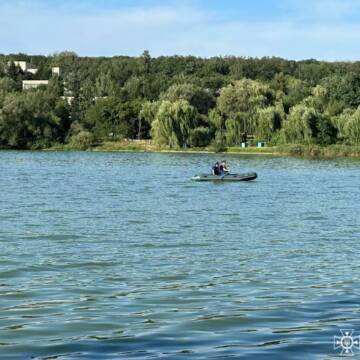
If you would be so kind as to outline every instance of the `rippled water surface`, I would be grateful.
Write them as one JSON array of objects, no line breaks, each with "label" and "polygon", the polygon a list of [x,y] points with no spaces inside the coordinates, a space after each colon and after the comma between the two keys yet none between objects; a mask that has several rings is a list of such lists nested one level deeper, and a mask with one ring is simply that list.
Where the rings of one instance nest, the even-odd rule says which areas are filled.
[{"label": "rippled water surface", "polygon": [[253,170],[259,173],[257,181],[250,183],[194,183],[189,180],[193,174],[206,172],[215,159],[214,155],[0,152],[0,358],[11,359],[219,359],[233,358],[256,359],[327,359],[336,357],[341,352],[333,349],[333,337],[340,334],[339,329],[354,329],[360,336],[360,162],[348,160],[314,160],[249,156],[227,157],[234,171]]}]

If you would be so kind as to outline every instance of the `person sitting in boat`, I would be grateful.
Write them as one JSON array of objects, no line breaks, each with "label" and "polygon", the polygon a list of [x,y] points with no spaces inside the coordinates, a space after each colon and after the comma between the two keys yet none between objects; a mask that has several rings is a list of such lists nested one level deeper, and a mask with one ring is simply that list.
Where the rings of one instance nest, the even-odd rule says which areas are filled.
[{"label": "person sitting in boat", "polygon": [[223,175],[228,174],[230,171],[230,169],[226,162],[226,160],[222,160],[222,162],[220,164],[220,173]]},{"label": "person sitting in boat", "polygon": [[212,169],[212,175],[218,176],[221,175],[220,169],[220,165],[219,162],[216,162]]}]

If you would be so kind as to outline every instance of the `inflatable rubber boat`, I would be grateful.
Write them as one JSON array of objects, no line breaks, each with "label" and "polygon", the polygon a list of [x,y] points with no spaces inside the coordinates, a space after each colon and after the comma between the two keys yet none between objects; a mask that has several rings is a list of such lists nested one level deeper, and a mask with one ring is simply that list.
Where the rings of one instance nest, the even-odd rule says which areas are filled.
[{"label": "inflatable rubber boat", "polygon": [[226,174],[222,176],[220,176],[209,174],[205,174],[197,175],[193,177],[192,178],[193,181],[233,181],[231,182],[238,181],[251,181],[256,179],[258,175],[254,172],[248,172],[250,173],[234,174]]}]

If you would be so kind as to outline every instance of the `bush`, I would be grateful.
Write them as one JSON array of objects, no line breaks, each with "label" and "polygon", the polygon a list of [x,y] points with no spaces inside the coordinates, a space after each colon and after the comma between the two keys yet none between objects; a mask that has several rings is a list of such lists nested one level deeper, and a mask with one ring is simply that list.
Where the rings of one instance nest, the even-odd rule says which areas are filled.
[{"label": "bush", "polygon": [[77,134],[71,137],[69,144],[69,147],[73,149],[80,150],[87,150],[93,146],[94,142],[94,135],[91,133],[87,131],[82,131]]},{"label": "bush", "polygon": [[215,135],[215,137],[211,144],[211,149],[216,152],[222,152],[226,151],[226,138],[223,132],[221,131],[217,131]]},{"label": "bush", "polygon": [[320,117],[317,123],[317,143],[321,145],[329,145],[335,143],[337,138],[337,134],[338,132],[336,128],[331,122],[330,120],[323,116],[321,117]]},{"label": "bush", "polygon": [[352,145],[359,145],[360,143],[360,106],[356,111],[349,119],[345,125],[344,128],[345,133],[348,140]]},{"label": "bush", "polygon": [[196,128],[191,130],[190,133],[190,145],[193,147],[205,147],[210,143],[210,139],[211,137],[209,128],[203,127],[198,127]]}]

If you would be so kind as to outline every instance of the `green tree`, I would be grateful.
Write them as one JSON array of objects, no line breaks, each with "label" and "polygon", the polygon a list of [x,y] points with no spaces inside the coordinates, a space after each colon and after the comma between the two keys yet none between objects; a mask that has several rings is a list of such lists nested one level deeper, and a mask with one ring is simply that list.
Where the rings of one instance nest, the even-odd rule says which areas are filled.
[{"label": "green tree", "polygon": [[350,72],[345,75],[341,75],[337,74],[324,79],[323,83],[328,90],[330,99],[332,102],[341,103],[343,104],[343,108],[352,107],[357,108],[360,104],[360,74],[357,72]]},{"label": "green tree", "polygon": [[349,117],[344,126],[344,132],[345,136],[351,144],[355,145],[359,145],[360,143],[360,107]]},{"label": "green tree", "polygon": [[255,113],[257,109],[273,105],[274,99],[274,93],[268,85],[253,80],[245,79],[231,84],[224,88],[222,90],[219,98],[217,104],[219,111],[229,117],[231,117],[239,113],[246,113],[251,114]]},{"label": "green tree", "polygon": [[214,129],[216,130],[225,131],[225,118],[221,115],[217,109],[212,109],[209,113],[209,122]]},{"label": "green tree", "polygon": [[259,116],[258,125],[256,129],[255,134],[256,138],[263,141],[270,142],[275,133],[280,130],[284,116],[284,112],[280,110],[275,106],[259,110]]},{"label": "green tree", "polygon": [[150,53],[148,50],[145,50],[141,56],[141,62],[142,72],[146,74],[149,74],[151,71],[151,63],[152,61]]},{"label": "green tree", "polygon": [[247,113],[242,112],[238,112],[232,117],[227,119],[225,123],[226,129],[225,138],[226,136],[226,142],[228,146],[239,146],[242,141],[244,136],[247,132],[249,122],[249,118]]},{"label": "green tree", "polygon": [[175,84],[169,87],[169,88],[165,93],[161,94],[160,99],[169,101],[174,102],[180,100],[184,100],[188,101],[190,105],[196,108],[200,114],[207,114],[210,109],[215,106],[215,100],[213,96],[209,91],[205,90],[200,87],[193,84],[187,83],[182,84]]},{"label": "green tree", "polygon": [[160,106],[156,118],[152,124],[152,135],[155,142],[160,145],[164,145],[173,148],[178,148],[190,145],[190,138],[191,130],[195,128],[198,115],[197,110],[186,101],[184,100],[180,100],[175,102],[163,101]]},{"label": "green tree", "polygon": [[62,101],[43,90],[37,90],[23,93],[11,93],[6,96],[3,105],[0,115],[0,143],[5,147],[26,149],[35,148],[42,148],[50,146],[54,143],[62,141],[66,131],[65,126],[67,119],[59,118],[66,113],[61,111],[61,106],[65,106]]},{"label": "green tree", "polygon": [[138,117],[139,121],[138,134],[138,139],[143,138],[141,137],[149,138],[150,136],[150,132],[151,126],[156,117],[158,111],[161,103],[160,101],[156,102],[147,101],[143,103]]},{"label": "green tree", "polygon": [[55,96],[56,96],[60,97],[64,95],[64,86],[63,82],[59,77],[55,76],[56,77],[52,77],[49,81],[48,88],[48,92],[50,92]]},{"label": "green tree", "polygon": [[327,115],[323,114],[322,114],[318,120],[317,125],[317,131],[316,140],[318,144],[323,145],[329,145],[335,143],[337,139],[338,133],[337,129],[336,128],[332,123],[330,119]]},{"label": "green tree", "polygon": [[15,92],[16,90],[16,82],[12,79],[8,77],[2,77],[4,78],[0,78],[0,110],[2,106],[5,98],[8,93]]},{"label": "green tree", "polygon": [[190,140],[189,142],[191,147],[205,147],[210,144],[211,138],[211,133],[209,127],[200,126],[190,130]]},{"label": "green tree", "polygon": [[333,143],[336,139],[337,135],[337,131],[327,116],[318,112],[313,107],[308,107],[304,104],[299,104],[291,109],[288,119],[284,124],[282,131],[283,140],[287,143],[304,144],[313,144],[317,143],[323,145],[327,145]]},{"label": "green tree", "polygon": [[291,108],[296,105],[300,103],[307,97],[311,95],[311,87],[305,82],[290,76],[286,76],[285,79],[285,86],[283,89],[284,94],[283,101],[285,112],[288,113]]},{"label": "green tree", "polygon": [[15,83],[17,91],[22,89],[22,81],[24,77],[24,74],[20,67],[15,65],[15,64],[12,60],[9,65],[7,67],[7,77],[9,77]]},{"label": "green tree", "polygon": [[356,110],[355,110],[351,108],[347,108],[341,114],[331,117],[331,121],[333,125],[337,130],[338,135],[338,139],[342,142],[346,142],[347,140],[349,143],[348,135],[349,137],[349,129],[347,125],[351,120]]},{"label": "green tree", "polygon": [[226,137],[228,145],[239,145],[243,138],[244,134],[255,134],[258,125],[259,115],[259,110],[273,105],[275,100],[275,95],[268,85],[252,80],[245,79],[236,82],[222,89],[219,97],[217,101],[217,110],[225,120],[226,133]]},{"label": "green tree", "polygon": [[287,120],[283,125],[282,132],[283,138],[286,143],[305,144],[311,144],[313,141],[312,124],[316,123],[318,116],[317,112],[312,108],[307,108],[304,104],[294,106],[291,110]]},{"label": "green tree", "polygon": [[128,137],[130,132],[129,126],[123,118],[121,117],[119,104],[116,98],[110,97],[109,98],[99,99],[91,106],[86,111],[83,122],[86,130],[94,134],[98,140],[105,139],[112,135],[118,138]]},{"label": "green tree", "polygon": [[103,73],[99,75],[96,79],[95,86],[95,95],[96,97],[100,97],[115,96],[117,93],[117,89],[116,85],[111,76],[110,72],[108,72],[104,74]]},{"label": "green tree", "polygon": [[87,131],[81,131],[71,137],[69,141],[69,145],[71,149],[82,150],[86,150],[90,149],[93,145],[95,141],[95,137],[94,136],[91,132]]}]

